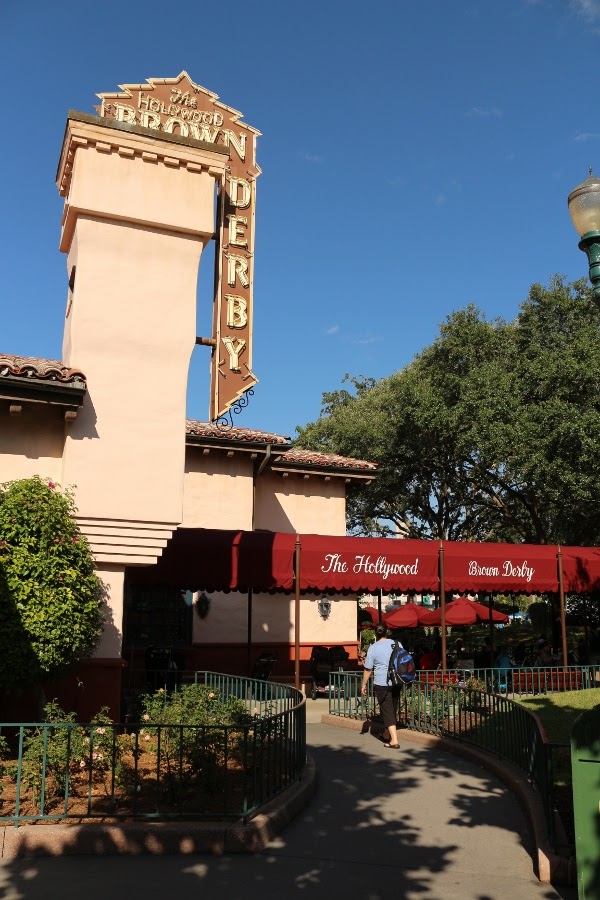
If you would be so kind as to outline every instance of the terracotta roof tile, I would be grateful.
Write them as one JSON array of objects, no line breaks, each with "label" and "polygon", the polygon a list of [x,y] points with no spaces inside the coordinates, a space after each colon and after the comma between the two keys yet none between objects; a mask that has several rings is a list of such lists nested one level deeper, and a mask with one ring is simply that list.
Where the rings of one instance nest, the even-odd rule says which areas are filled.
[{"label": "terracotta roof tile", "polygon": [[219,438],[225,441],[261,443],[268,444],[289,444],[290,438],[276,434],[240,427],[234,427],[227,429],[222,429],[211,423],[207,423],[194,420],[186,420],[186,434],[199,437],[214,438]]},{"label": "terracotta roof tile", "polygon": [[63,383],[76,383],[85,387],[86,383],[86,377],[80,370],[68,367],[58,360],[2,354],[0,352],[0,378],[21,377],[26,377],[38,380],[51,381],[57,381]]},{"label": "terracotta roof tile", "polygon": [[[285,449],[273,458],[274,465],[307,466],[313,468],[338,469],[360,471],[373,471],[377,470],[377,464],[367,461],[350,458],[339,455],[307,450],[296,448]],[[240,427],[233,427],[227,430],[218,428],[215,424],[191,420],[186,420],[186,433],[192,436],[223,440],[224,443],[231,442],[248,442],[263,444],[288,444],[290,439],[281,435]]]},{"label": "terracotta roof tile", "polygon": [[301,449],[297,448],[293,448],[277,457],[276,462],[289,463],[296,465],[307,465],[331,468],[375,471],[378,464],[367,461],[346,457],[336,454],[326,453]]}]

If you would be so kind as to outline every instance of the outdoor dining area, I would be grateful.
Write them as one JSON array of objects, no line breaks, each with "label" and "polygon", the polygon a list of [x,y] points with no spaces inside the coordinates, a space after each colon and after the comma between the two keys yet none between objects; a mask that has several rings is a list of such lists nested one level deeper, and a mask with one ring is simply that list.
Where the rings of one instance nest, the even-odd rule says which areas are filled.
[{"label": "outdoor dining area", "polygon": [[[451,642],[446,641],[445,659],[442,655],[442,608],[432,609],[411,601],[385,612],[373,606],[363,607],[362,614],[369,617],[372,627],[381,622],[406,645],[415,658],[418,681],[430,684],[451,684],[491,690],[506,695],[519,695],[571,691],[600,685],[600,666],[590,665],[587,655],[582,651],[580,660],[568,654],[567,665],[561,664],[559,654],[554,654],[547,638],[533,636],[524,649],[511,646],[501,628],[511,625],[510,615],[494,608],[491,595],[488,603],[482,603],[467,596],[460,596],[447,603],[444,612],[444,627],[453,629]],[[417,640],[405,637],[418,628],[425,629],[426,638]],[[467,626],[480,626],[469,641]],[[482,638],[482,626],[486,626],[487,634]],[[461,636],[454,638],[457,626]]]}]

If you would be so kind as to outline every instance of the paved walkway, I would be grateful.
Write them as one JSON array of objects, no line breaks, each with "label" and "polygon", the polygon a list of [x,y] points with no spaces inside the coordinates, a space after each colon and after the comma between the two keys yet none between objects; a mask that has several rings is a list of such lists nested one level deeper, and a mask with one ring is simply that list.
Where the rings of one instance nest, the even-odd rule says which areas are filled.
[{"label": "paved walkway", "polygon": [[133,897],[153,898],[247,900],[302,897],[324,900],[446,900],[573,900],[577,893],[540,884],[534,876],[526,822],[517,801],[496,778],[474,764],[445,752],[406,741],[400,751],[390,751],[370,735],[319,723],[324,701],[307,701],[309,749],[317,764],[319,783],[313,802],[260,854],[228,856],[61,857],[3,861],[0,865],[0,900],[81,900],[129,900]]}]

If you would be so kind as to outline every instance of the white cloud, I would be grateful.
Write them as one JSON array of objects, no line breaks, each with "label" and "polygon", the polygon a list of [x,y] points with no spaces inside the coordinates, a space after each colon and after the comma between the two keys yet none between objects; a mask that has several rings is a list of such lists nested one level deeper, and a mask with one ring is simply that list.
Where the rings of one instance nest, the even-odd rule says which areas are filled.
[{"label": "white cloud", "polygon": [[579,16],[581,16],[586,22],[591,24],[596,23],[600,23],[600,0],[571,0],[571,6]]},{"label": "white cloud", "polygon": [[352,341],[353,344],[363,345],[367,345],[375,343],[384,340],[380,337],[370,336],[372,337],[359,338]]},{"label": "white cloud", "polygon": [[572,139],[576,142],[585,142],[589,140],[595,140],[600,139],[600,133],[584,132],[580,132]]},{"label": "white cloud", "polygon": [[442,193],[440,192],[435,196],[434,203],[437,206],[441,206],[445,204],[446,200],[446,196]]},{"label": "white cloud", "polygon": [[340,326],[336,324],[326,329],[324,333],[327,335],[330,335],[338,333],[340,329]]},{"label": "white cloud", "polygon": [[480,107],[473,107],[464,113],[465,117],[485,118],[487,117],[502,118],[503,114],[502,110],[496,107]]},{"label": "white cloud", "polygon": [[299,157],[305,161],[312,163],[318,164],[322,164],[324,162],[324,158],[322,156],[309,153],[305,151],[301,150],[299,153]]}]

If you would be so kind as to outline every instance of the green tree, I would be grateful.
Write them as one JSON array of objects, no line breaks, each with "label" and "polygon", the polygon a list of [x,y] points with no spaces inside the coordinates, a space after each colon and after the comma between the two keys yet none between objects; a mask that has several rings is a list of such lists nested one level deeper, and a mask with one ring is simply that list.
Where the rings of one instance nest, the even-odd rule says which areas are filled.
[{"label": "green tree", "polygon": [[90,654],[99,639],[102,622],[101,612],[102,584],[94,571],[93,558],[87,542],[80,532],[74,518],[75,507],[71,491],[60,491],[52,481],[35,477],[3,484],[0,488],[0,600],[2,623],[0,630],[0,686],[5,692],[41,683],[43,679],[62,674],[77,660]]},{"label": "green tree", "polygon": [[473,305],[449,316],[435,341],[402,370],[380,381],[346,377],[354,389],[325,394],[321,418],[298,431],[297,445],[373,460],[379,464],[379,476],[372,485],[349,492],[349,530],[370,534],[400,530],[411,536],[468,540],[591,543],[600,539],[600,511],[595,499],[600,480],[600,316],[583,281],[568,286],[556,276],[547,289],[535,284],[514,322],[490,321]]}]

